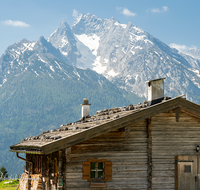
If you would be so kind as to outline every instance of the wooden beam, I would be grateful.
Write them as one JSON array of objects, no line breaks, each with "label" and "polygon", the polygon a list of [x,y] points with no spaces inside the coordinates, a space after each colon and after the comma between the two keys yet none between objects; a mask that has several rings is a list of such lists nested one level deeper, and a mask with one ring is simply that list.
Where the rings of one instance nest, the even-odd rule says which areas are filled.
[{"label": "wooden beam", "polygon": [[[46,157],[48,156],[44,155],[42,157],[42,178],[45,178],[46,176]],[[42,190],[45,190],[46,186],[46,181],[42,179]]]},{"label": "wooden beam", "polygon": [[148,143],[147,141],[148,145],[147,145],[148,147],[148,190],[151,190],[152,188],[152,127],[151,118],[148,118],[147,121],[147,133]]},{"label": "wooden beam", "polygon": [[58,153],[58,178],[62,178],[62,161],[63,163],[62,156],[62,150],[59,150]]},{"label": "wooden beam", "polygon": [[130,126],[126,126],[125,129],[125,138],[128,139],[130,132]]},{"label": "wooden beam", "polygon": [[175,156],[175,190],[178,190],[178,156]]},{"label": "wooden beam", "polygon": [[54,173],[54,165],[53,158],[53,154],[52,153],[48,155],[49,157],[49,178],[53,177],[55,177],[51,175]]},{"label": "wooden beam", "polygon": [[179,122],[180,114],[181,110],[180,107],[178,107],[175,109],[176,121],[177,122]]},{"label": "wooden beam", "polygon": [[180,107],[190,112],[194,113],[198,116],[200,117],[200,105],[194,103],[186,100],[182,98],[179,100]]},{"label": "wooden beam", "polygon": [[181,108],[181,112],[182,111],[188,114],[189,115],[190,115],[199,119],[200,119],[200,115],[198,115],[185,109]]},{"label": "wooden beam", "polygon": [[65,150],[65,154],[66,162],[69,162],[70,161],[71,147],[67,147]]},{"label": "wooden beam", "polygon": [[67,163],[66,158],[65,149],[63,149],[63,155],[62,153],[63,161],[62,173],[63,179],[63,189],[67,189],[66,184],[66,171]]},{"label": "wooden beam", "polygon": [[62,186],[63,180],[63,175],[62,177],[63,172],[62,169],[63,165],[62,150],[59,150],[58,153],[58,177],[57,186],[58,190],[62,190],[63,188],[63,184]]}]

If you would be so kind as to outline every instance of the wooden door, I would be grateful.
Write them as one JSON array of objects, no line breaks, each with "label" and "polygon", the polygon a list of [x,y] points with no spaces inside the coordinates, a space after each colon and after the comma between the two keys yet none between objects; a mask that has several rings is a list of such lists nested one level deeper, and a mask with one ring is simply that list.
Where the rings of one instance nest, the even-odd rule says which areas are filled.
[{"label": "wooden door", "polygon": [[198,163],[197,156],[178,156],[177,164],[178,168],[178,190],[198,190],[198,176],[197,171]]},{"label": "wooden door", "polygon": [[198,156],[198,175],[197,179],[198,177],[198,183],[197,181],[198,185],[198,190],[200,190],[200,156]]}]

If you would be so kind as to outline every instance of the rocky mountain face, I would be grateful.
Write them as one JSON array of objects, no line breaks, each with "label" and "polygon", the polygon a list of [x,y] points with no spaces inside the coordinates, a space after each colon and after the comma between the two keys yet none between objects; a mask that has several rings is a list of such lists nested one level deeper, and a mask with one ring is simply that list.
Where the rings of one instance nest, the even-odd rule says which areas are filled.
[{"label": "rocky mountain face", "polygon": [[192,48],[194,49],[189,49],[185,51],[179,52],[179,54],[183,56],[190,64],[193,69],[197,69],[197,71],[200,67],[200,50],[196,49]]},{"label": "rocky mountain face", "polygon": [[200,50],[199,50],[195,48],[191,48],[189,49],[182,52],[182,53],[190,56],[196,59],[199,59],[200,61]]},{"label": "rocky mountain face", "polygon": [[[62,49],[52,42],[56,40],[56,43],[61,44],[67,36],[69,44],[69,39],[73,39],[73,44],[76,45],[75,51],[76,59],[69,59],[70,63],[81,68],[89,68],[103,75],[119,88],[126,97],[126,93],[135,93],[141,97],[147,97],[147,94],[145,81],[152,79],[166,77],[165,84],[165,91],[167,96],[175,96],[185,94],[187,99],[200,104],[200,74],[199,60],[193,57],[194,52],[187,52],[187,54],[180,54],[177,50],[170,47],[140,28],[131,23],[126,24],[122,24],[114,18],[108,19],[102,19],[98,18],[94,15],[88,14],[80,14],[74,23],[71,27],[70,37],[62,32],[62,38],[60,34],[63,22],[59,27],[48,39],[55,46],[62,50]],[[76,42],[74,43],[74,38]]]},{"label": "rocky mountain face", "polygon": [[[3,85],[12,74],[19,75],[27,71],[27,69],[32,69],[33,73],[34,72],[38,74],[37,72],[43,72],[46,66],[50,69],[53,68],[49,65],[52,60],[61,60],[65,59],[66,63],[67,62],[66,58],[61,54],[59,50],[55,48],[52,44],[46,41],[44,37],[41,36],[38,41],[33,42],[27,41],[29,40],[24,39],[17,43],[8,47],[4,54],[1,56],[0,61],[0,77],[1,79],[0,84]],[[33,69],[33,67],[37,67],[38,65],[37,71]]]}]

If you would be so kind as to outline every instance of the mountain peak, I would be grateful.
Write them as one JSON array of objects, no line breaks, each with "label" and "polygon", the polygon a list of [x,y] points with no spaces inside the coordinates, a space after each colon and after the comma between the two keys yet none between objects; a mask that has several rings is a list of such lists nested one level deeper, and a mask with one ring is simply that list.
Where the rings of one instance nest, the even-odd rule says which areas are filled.
[{"label": "mountain peak", "polygon": [[109,20],[113,22],[113,23],[118,22],[116,23],[120,23],[118,20],[113,17],[112,16]]},{"label": "mountain peak", "polygon": [[76,19],[77,20],[83,19],[86,20],[96,19],[100,19],[101,21],[101,19],[97,17],[97,16],[90,13],[84,13],[86,14],[82,13],[84,14],[79,14]]},{"label": "mountain peak", "polygon": [[101,21],[103,20],[99,18],[95,15],[89,14],[91,13],[88,13],[84,14],[79,14],[76,19],[74,23],[72,24],[72,28],[78,24],[79,25],[83,23],[92,22]]},{"label": "mountain peak", "polygon": [[45,52],[50,50],[49,49],[51,50],[54,49],[54,48],[51,43],[48,42],[44,37],[45,36],[40,36],[40,37],[37,44],[39,45],[37,46],[41,48],[40,49],[44,50],[45,49],[44,53]]},{"label": "mountain peak", "polygon": [[19,42],[21,43],[25,43],[30,42],[25,38],[24,38]]},{"label": "mountain peak", "polygon": [[66,36],[66,33],[70,34],[70,36],[74,36],[73,35],[71,31],[71,29],[67,22],[63,20],[60,24],[58,28],[49,36],[48,41],[51,41],[52,38],[55,38],[55,36],[64,36],[62,35]]},{"label": "mountain peak", "polygon": [[79,14],[76,19],[74,23],[72,24],[71,28],[74,33],[75,31],[75,34],[81,34],[86,33],[90,30],[94,30],[94,33],[96,29],[101,28],[103,21],[103,20],[99,18],[95,15],[93,15],[89,13],[86,14]]},{"label": "mountain peak", "polygon": [[66,24],[68,23],[64,20],[60,23],[62,24]]},{"label": "mountain peak", "polygon": [[70,30],[70,26],[68,24],[64,19],[60,24],[58,28],[59,29],[65,29]]},{"label": "mountain peak", "polygon": [[45,40],[44,36],[40,36],[38,41],[42,43],[46,42],[46,38]]}]

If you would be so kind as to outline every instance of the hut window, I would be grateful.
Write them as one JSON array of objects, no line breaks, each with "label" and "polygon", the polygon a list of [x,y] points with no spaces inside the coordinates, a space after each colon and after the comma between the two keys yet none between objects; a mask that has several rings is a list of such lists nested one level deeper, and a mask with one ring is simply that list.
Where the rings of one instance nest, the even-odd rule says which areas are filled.
[{"label": "hut window", "polygon": [[185,165],[184,168],[185,168],[184,172],[187,173],[191,173],[191,165]]},{"label": "hut window", "polygon": [[107,180],[111,180],[112,178],[112,162],[109,162],[105,159],[88,159],[88,161],[87,162],[83,162],[83,179],[85,179],[89,181],[102,181],[106,182]]},{"label": "hut window", "polygon": [[93,179],[103,179],[104,177],[104,168],[103,164],[105,163],[102,162],[90,162],[90,178]]}]

